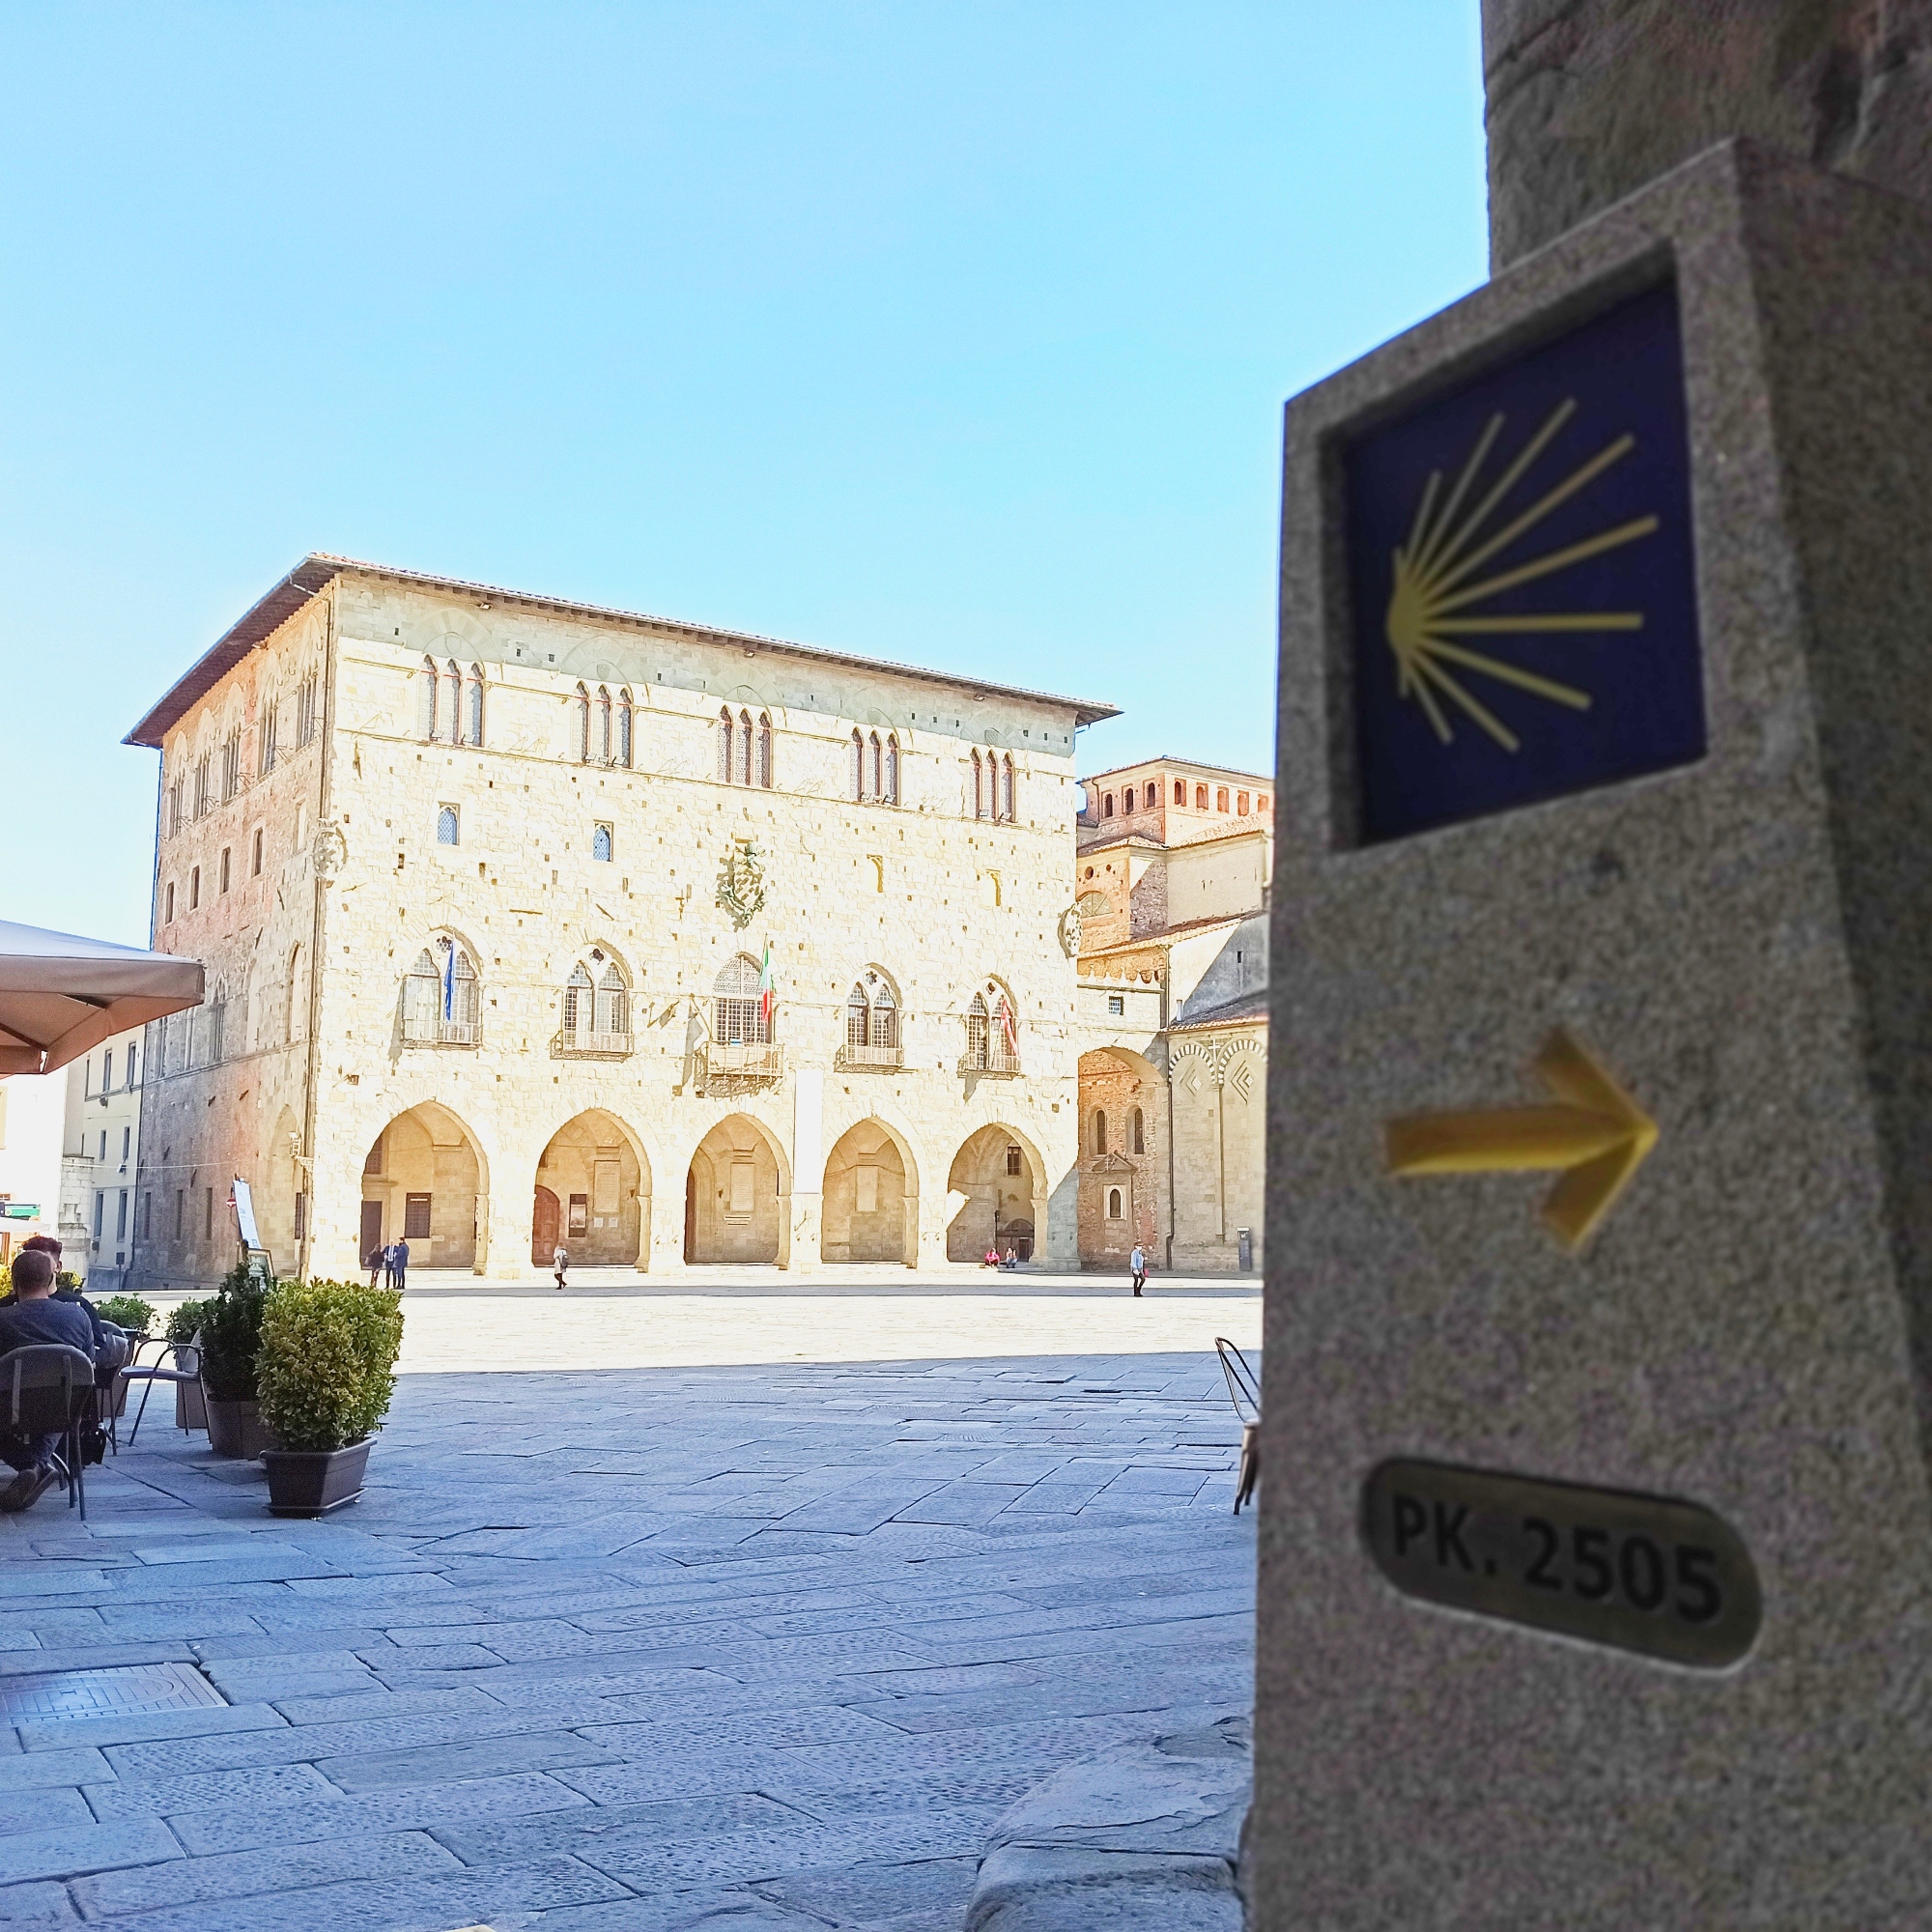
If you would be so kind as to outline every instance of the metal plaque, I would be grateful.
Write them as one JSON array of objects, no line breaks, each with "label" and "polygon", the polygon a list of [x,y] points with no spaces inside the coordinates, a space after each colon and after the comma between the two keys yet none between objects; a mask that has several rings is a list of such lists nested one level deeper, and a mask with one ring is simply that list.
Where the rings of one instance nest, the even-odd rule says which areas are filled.
[{"label": "metal plaque", "polygon": [[1374,1469],[1363,1488],[1362,1532],[1372,1557],[1392,1585],[1409,1597],[1697,1668],[1724,1668],[1748,1654],[1761,1625],[1761,1591],[1750,1557],[1737,1534],[1712,1512],[1688,1502],[1418,1461],[1390,1461]]}]

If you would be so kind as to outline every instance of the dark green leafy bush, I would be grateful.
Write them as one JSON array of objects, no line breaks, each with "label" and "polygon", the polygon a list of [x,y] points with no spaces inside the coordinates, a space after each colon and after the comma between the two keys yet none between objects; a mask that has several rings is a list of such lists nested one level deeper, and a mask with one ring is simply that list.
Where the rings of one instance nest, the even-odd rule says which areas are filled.
[{"label": "dark green leafy bush", "polygon": [[217,1401],[249,1401],[257,1398],[257,1353],[261,1341],[265,1290],[244,1264],[240,1264],[227,1275],[215,1299],[203,1304],[201,1324],[203,1339],[202,1381],[208,1397]]},{"label": "dark green leafy bush", "polygon": [[102,1321],[113,1323],[134,1335],[144,1335],[153,1321],[155,1311],[150,1303],[138,1296],[123,1294],[105,1296],[95,1305]]},{"label": "dark green leafy bush", "polygon": [[257,1377],[263,1420],[288,1450],[330,1451],[359,1442],[381,1425],[390,1402],[404,1325],[400,1293],[354,1281],[281,1282],[270,1296],[262,1319]]},{"label": "dark green leafy bush", "polygon": [[165,1339],[171,1343],[184,1344],[191,1341],[202,1325],[207,1312],[213,1305],[213,1298],[185,1300],[168,1315],[164,1329]]}]

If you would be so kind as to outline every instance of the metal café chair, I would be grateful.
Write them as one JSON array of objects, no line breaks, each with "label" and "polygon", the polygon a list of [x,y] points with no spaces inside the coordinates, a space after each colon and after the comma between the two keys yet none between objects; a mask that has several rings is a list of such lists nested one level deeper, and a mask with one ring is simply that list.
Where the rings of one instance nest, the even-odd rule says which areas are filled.
[{"label": "metal caf\u00e9 chair", "polygon": [[81,1428],[92,1417],[95,1395],[95,1365],[83,1350],[62,1344],[28,1345],[0,1355],[0,1389],[6,1390],[8,1426],[26,1435],[59,1435],[63,1441],[55,1461],[68,1489],[70,1508],[78,1505],[83,1522],[86,1516]]},{"label": "metal caf\u00e9 chair", "polygon": [[117,1411],[120,1406],[117,1396],[122,1393],[117,1386],[121,1373],[138,1353],[138,1345],[128,1331],[103,1320],[99,1323],[104,1346],[98,1351],[95,1367],[96,1400],[96,1422],[114,1453],[118,1455]]},{"label": "metal caf\u00e9 chair", "polygon": [[[130,1383],[139,1380],[145,1385],[129,1439],[130,1449],[134,1444],[150,1395],[156,1382],[199,1384],[201,1375],[200,1335],[198,1330],[190,1342],[178,1344],[167,1342],[160,1343],[161,1351],[153,1363],[130,1362],[123,1372]],[[172,1368],[163,1366],[171,1355],[176,1365]]]},{"label": "metal caf\u00e9 chair", "polygon": [[1232,1403],[1242,1428],[1240,1456],[1234,1510],[1238,1515],[1244,1502],[1252,1500],[1259,1475],[1259,1430],[1261,1419],[1261,1389],[1259,1379],[1242,1351],[1227,1338],[1216,1338],[1215,1345]]}]

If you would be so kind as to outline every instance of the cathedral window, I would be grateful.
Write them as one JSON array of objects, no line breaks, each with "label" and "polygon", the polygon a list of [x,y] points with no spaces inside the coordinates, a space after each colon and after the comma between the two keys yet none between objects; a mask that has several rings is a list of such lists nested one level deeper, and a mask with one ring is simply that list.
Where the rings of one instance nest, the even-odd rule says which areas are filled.
[{"label": "cathedral window", "polygon": [[845,1041],[847,1048],[863,1055],[867,1064],[897,1064],[891,1059],[900,1047],[898,1008],[893,989],[877,970],[870,970],[851,987],[845,1007]]},{"label": "cathedral window", "polygon": [[437,842],[441,845],[454,846],[460,844],[460,823],[459,809],[452,805],[442,805],[439,810],[437,825]]},{"label": "cathedral window", "polygon": [[469,669],[466,695],[467,698],[465,733],[465,742],[472,748],[481,748],[484,742],[484,693],[483,676],[479,665],[472,664]]},{"label": "cathedral window", "polygon": [[965,1069],[1018,1072],[1016,1013],[1007,993],[996,981],[990,981],[975,992],[966,1015],[967,1048]]}]

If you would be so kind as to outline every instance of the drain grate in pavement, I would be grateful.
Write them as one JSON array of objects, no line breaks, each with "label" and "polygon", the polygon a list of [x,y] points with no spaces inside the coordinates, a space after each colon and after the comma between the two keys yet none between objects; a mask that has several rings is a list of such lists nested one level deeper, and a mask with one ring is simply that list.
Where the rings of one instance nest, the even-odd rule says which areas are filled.
[{"label": "drain grate in pavement", "polygon": [[23,1717],[71,1718],[222,1705],[226,1700],[191,1663],[170,1662],[25,1675],[0,1680],[0,1714],[11,1719]]}]

